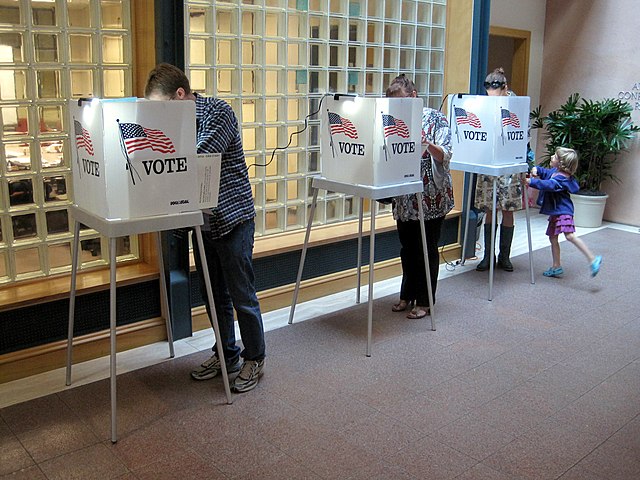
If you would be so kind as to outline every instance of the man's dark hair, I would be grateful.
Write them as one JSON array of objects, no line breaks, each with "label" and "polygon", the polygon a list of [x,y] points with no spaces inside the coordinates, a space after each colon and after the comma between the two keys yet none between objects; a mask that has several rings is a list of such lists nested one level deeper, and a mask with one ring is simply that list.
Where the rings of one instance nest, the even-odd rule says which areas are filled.
[{"label": "man's dark hair", "polygon": [[182,70],[168,63],[159,64],[149,73],[145,89],[145,97],[149,97],[152,93],[156,92],[170,97],[174,96],[178,88],[183,88],[188,96],[191,92],[190,84],[188,78]]}]

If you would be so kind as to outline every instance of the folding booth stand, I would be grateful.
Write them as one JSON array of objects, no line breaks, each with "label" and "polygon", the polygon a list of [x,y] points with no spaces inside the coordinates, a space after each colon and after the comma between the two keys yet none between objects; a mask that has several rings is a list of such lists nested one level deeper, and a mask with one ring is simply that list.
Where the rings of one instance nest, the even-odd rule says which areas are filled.
[{"label": "folding booth stand", "polygon": [[[475,174],[481,174],[492,176],[493,180],[492,203],[492,217],[496,222],[497,178],[498,176],[515,174],[527,172],[528,168],[527,164],[503,165],[478,165],[452,161],[449,167],[453,170],[457,170]],[[524,187],[525,195],[525,204],[529,257],[531,284],[535,284],[535,280],[533,266],[532,247],[528,191]],[[491,234],[490,267],[488,299],[491,302],[493,298],[493,290],[496,231],[497,229],[493,228]],[[468,227],[471,204],[472,190],[467,188],[466,200],[465,231],[462,247],[462,253],[460,262],[463,266],[465,262],[464,254],[467,243],[468,235]],[[475,175],[471,176],[475,181]]]},{"label": "folding booth stand", "polygon": [[[110,366],[111,388],[111,441],[117,442],[116,374],[116,238],[123,236],[155,232],[157,239],[162,303],[171,358],[174,353],[160,237],[160,232],[173,229],[193,227],[197,238],[216,340],[218,357],[225,364],[202,239],[203,209],[216,207],[219,187],[220,154],[197,155],[195,145],[195,106],[193,102],[149,101],[129,97],[125,99],[82,99],[68,103],[70,120],[74,126],[72,161],[74,204],[68,209],[75,222],[72,257],[66,383],[71,385],[72,342],[73,336],[80,224],[90,227],[109,239],[110,273]],[[227,372],[222,370],[227,402],[232,403]]]},{"label": "folding booth stand", "polygon": [[[200,252],[207,293],[212,312],[214,329],[219,358],[224,362],[224,356],[217,319],[215,315],[214,302],[208,273],[208,269],[202,241],[201,225],[203,224],[202,211],[188,212],[178,214],[154,216],[130,220],[110,220],[101,218],[73,204],[70,208],[70,213],[75,221],[74,237],[72,253],[72,266],[67,347],[66,386],[71,384],[72,346],[75,312],[76,282],[80,241],[79,237],[80,225],[83,224],[94,229],[109,239],[110,273],[110,380],[111,402],[111,440],[114,444],[117,440],[116,348],[116,239],[122,236],[156,232],[160,278],[162,308],[166,324],[169,345],[170,357],[174,358],[173,338],[172,334],[160,238],[161,231],[190,227],[194,228]],[[223,368],[222,372],[227,402],[232,403],[227,371]]]},{"label": "folding booth stand", "polygon": [[[452,130],[452,140],[453,154],[450,164],[451,169],[476,174],[483,174],[493,177],[492,204],[492,217],[496,222],[497,177],[528,172],[527,157],[528,127],[530,98],[523,96],[494,96],[457,94],[450,97],[449,106],[449,117]],[[493,228],[491,235],[490,272],[488,301],[493,300],[493,288],[496,232]],[[535,283],[533,268],[530,222],[527,190],[525,185],[525,202],[529,252],[531,283]],[[468,227],[471,204],[471,189],[467,189],[466,210],[466,226]],[[465,260],[465,250],[469,229],[466,227],[462,246],[461,265]]]},{"label": "folding booth stand", "polygon": [[[367,356],[371,356],[374,269],[376,200],[391,197],[416,194],[418,202],[420,219],[424,218],[422,202],[423,186],[421,174],[421,156],[426,138],[421,125],[423,102],[417,98],[368,98],[338,94],[326,99],[326,111],[321,114],[320,140],[323,177],[313,177],[311,189],[313,197],[290,313],[289,325],[293,320],[319,189],[323,189],[348,194],[360,198],[357,269],[357,286],[356,303],[360,301],[362,232],[364,198],[372,199],[370,233]],[[432,327],[435,331],[435,315],[424,227],[424,222],[420,223]]]},{"label": "folding booth stand", "polygon": [[[361,264],[363,213],[364,197],[372,200],[370,227],[369,269],[368,308],[368,327],[366,356],[371,356],[372,330],[373,304],[374,259],[375,247],[375,219],[377,208],[375,200],[402,195],[416,194],[418,202],[420,217],[424,218],[423,214],[422,201],[423,184],[421,180],[403,184],[379,186],[355,185],[330,180],[320,177],[314,177],[312,183],[313,197],[297,277],[288,323],[292,325],[300,286],[309,239],[317,202],[318,190],[323,189],[353,195],[360,198],[357,267],[357,290],[356,303],[360,303]],[[431,288],[430,269],[426,246],[424,223],[420,221],[422,242],[428,290],[428,295],[432,330],[435,330],[435,313]]]}]

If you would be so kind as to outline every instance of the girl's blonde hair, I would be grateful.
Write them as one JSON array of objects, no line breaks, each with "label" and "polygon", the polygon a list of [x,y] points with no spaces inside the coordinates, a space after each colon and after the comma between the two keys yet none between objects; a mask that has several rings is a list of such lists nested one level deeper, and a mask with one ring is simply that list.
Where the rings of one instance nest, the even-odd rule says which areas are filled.
[{"label": "girl's blonde hair", "polygon": [[572,175],[575,173],[578,167],[579,158],[577,152],[573,149],[562,147],[557,147],[555,153],[558,159],[559,169],[568,172]]}]

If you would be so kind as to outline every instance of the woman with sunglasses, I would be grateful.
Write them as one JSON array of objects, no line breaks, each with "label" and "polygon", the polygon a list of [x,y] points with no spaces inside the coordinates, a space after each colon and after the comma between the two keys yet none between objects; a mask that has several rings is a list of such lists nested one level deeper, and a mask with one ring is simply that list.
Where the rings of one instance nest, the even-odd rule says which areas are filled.
[{"label": "woman with sunglasses", "polygon": [[[522,209],[523,205],[522,197],[523,193],[522,186],[523,177],[520,173],[498,177],[496,208],[502,212],[502,221],[500,225],[499,246],[500,251],[497,260],[497,267],[511,273],[514,269],[509,257],[514,231],[514,211]],[[475,206],[485,212],[484,246],[484,257],[475,269],[479,271],[487,271],[490,267],[491,232],[494,227],[494,220],[492,216],[493,177],[488,175],[478,175],[475,199]],[[489,73],[485,79],[484,86],[489,96],[511,96],[516,94],[508,89],[507,81],[503,68],[496,68],[493,72]]]}]

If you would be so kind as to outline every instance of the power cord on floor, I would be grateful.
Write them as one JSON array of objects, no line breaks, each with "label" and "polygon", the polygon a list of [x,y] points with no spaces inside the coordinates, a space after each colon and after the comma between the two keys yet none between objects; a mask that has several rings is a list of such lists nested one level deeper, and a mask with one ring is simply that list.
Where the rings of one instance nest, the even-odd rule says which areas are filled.
[{"label": "power cord on floor", "polygon": [[[462,264],[460,258],[454,261],[450,261],[445,257],[444,250],[444,245],[440,249],[440,257],[445,264],[445,270],[451,272],[455,271],[456,267]],[[480,258],[476,255],[476,256],[465,258],[465,262],[469,260],[474,261]],[[481,245],[476,241],[475,248],[475,252],[481,250]]]}]

